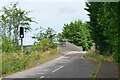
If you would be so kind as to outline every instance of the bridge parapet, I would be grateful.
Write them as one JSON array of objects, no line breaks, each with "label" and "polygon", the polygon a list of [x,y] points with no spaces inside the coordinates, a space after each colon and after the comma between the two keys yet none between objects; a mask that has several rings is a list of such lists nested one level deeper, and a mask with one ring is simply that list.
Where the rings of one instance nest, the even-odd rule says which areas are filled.
[{"label": "bridge parapet", "polygon": [[83,51],[83,50],[82,46],[77,46],[69,42],[65,42],[65,43],[61,48],[62,51]]}]

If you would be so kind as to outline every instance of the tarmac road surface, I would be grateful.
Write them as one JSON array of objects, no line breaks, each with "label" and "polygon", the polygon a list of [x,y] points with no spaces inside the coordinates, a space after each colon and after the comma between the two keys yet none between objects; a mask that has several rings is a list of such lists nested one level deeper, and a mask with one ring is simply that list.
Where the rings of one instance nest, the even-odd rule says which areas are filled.
[{"label": "tarmac road surface", "polygon": [[83,57],[84,52],[72,51],[65,53],[64,55],[56,59],[46,63],[30,69],[20,72],[10,75],[4,78],[11,78],[10,80],[13,78],[36,78],[34,79],[38,80],[42,78],[90,78],[90,75],[91,77],[93,71],[96,66],[96,64],[92,62],[88,61],[84,58]]}]

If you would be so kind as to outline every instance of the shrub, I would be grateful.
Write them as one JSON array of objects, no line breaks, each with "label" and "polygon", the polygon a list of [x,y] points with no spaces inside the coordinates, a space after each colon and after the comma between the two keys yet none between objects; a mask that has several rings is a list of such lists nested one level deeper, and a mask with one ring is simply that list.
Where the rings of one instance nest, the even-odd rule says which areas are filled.
[{"label": "shrub", "polygon": [[9,40],[8,37],[4,36],[3,38],[2,36],[2,51],[5,52],[11,52],[15,51],[15,49],[13,45],[12,46],[12,41]]},{"label": "shrub", "polygon": [[25,54],[27,53],[18,52],[20,53],[14,53],[16,52],[7,54],[4,52],[2,55],[2,74],[3,76],[8,75],[12,73],[13,73],[23,70],[30,68],[37,65],[34,63],[38,60],[40,60],[44,58],[46,58],[51,55],[55,54],[59,52],[59,50],[55,49],[49,49],[49,50],[44,52],[40,51],[36,51],[29,53]]},{"label": "shrub", "polygon": [[41,39],[41,41],[37,44],[32,46],[32,49],[35,50],[39,51],[43,51],[43,52],[48,50],[52,45],[47,38],[45,38]]}]

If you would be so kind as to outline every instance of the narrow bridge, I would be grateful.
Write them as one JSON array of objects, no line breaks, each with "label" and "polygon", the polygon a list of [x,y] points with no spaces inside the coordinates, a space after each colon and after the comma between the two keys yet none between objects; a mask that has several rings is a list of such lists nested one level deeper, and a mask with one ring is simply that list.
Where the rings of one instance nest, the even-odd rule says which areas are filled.
[{"label": "narrow bridge", "polygon": [[77,46],[69,42],[64,42],[66,43],[62,45],[61,50],[64,51],[82,51],[82,49],[83,51],[82,46]]}]

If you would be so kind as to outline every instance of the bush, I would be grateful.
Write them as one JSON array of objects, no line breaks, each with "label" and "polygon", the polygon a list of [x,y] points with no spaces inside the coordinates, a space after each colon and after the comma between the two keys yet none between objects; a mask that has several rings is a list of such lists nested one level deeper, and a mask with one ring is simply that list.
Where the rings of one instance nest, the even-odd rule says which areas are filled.
[{"label": "bush", "polygon": [[3,76],[8,75],[12,73],[13,73],[23,70],[30,68],[34,66],[36,66],[35,61],[40,60],[44,58],[46,58],[51,55],[55,54],[59,52],[59,50],[55,49],[50,49],[50,50],[45,52],[37,51],[27,54],[25,53],[19,53],[21,52],[17,53],[8,53],[10,54],[3,53],[2,56],[2,74]]},{"label": "bush", "polygon": [[56,48],[57,46],[57,44],[51,43],[50,42],[47,38],[45,38],[41,39],[41,41],[37,44],[32,46],[32,50],[33,50],[36,51],[34,50],[40,51],[44,51],[42,52],[49,50],[51,48]]},{"label": "bush", "polygon": [[3,38],[2,36],[2,51],[5,52],[11,52],[15,51],[15,49],[13,45],[12,46],[12,41],[9,40],[8,37],[4,36]]},{"label": "bush", "polygon": [[78,20],[73,22],[72,22],[69,24],[64,24],[62,35],[62,37],[66,38],[69,42],[73,43],[78,46],[82,46],[84,50],[86,50],[90,49],[92,42],[90,34],[90,29],[88,27],[90,26],[86,23],[82,23],[82,21]]}]

